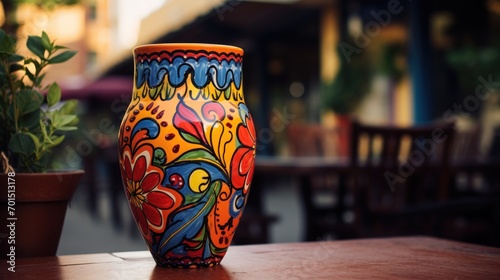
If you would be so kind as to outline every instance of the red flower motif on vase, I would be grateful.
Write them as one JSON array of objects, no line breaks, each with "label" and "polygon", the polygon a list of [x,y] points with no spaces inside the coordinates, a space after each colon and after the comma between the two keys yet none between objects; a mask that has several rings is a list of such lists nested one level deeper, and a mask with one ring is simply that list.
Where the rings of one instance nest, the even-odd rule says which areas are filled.
[{"label": "red flower motif on vase", "polygon": [[256,145],[256,135],[252,118],[247,115],[244,123],[238,125],[237,130],[237,137],[241,145],[235,152],[231,161],[231,181],[234,188],[239,189],[243,188],[243,193],[246,194],[250,186],[253,177]]},{"label": "red flower motif on vase", "polygon": [[[204,131],[203,124],[200,117],[194,109],[189,107],[181,100],[178,104],[173,120],[175,127],[178,128],[181,133],[187,133],[193,137],[203,145],[207,145],[207,142]],[[192,141],[193,139],[189,140]]]},{"label": "red flower motif on vase", "polygon": [[163,171],[158,167],[151,165],[151,148],[139,148],[133,158],[129,150],[123,153],[122,176],[126,186],[126,195],[130,205],[133,214],[141,232],[148,242],[152,243],[151,231],[162,232],[166,225],[166,216],[167,214],[164,210],[172,209],[176,203],[175,195],[159,188],[163,175]]}]

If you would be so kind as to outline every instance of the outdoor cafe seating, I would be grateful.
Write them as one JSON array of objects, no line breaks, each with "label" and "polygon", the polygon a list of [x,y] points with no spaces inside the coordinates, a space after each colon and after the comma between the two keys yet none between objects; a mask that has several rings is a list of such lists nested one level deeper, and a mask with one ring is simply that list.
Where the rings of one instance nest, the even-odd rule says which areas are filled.
[{"label": "outdoor cafe seating", "polygon": [[402,127],[372,126],[354,122],[352,128],[351,164],[353,168],[353,190],[356,201],[355,214],[358,218],[354,220],[357,228],[357,234],[363,236],[371,236],[425,233],[432,235],[442,222],[443,217],[440,213],[440,207],[446,207],[445,203],[449,196],[450,166],[450,154],[455,132],[453,124],[436,124],[425,126]]},{"label": "outdoor cafe seating", "polygon": [[[348,160],[339,160],[338,164],[332,163],[330,171],[325,167],[325,172],[299,176],[304,211],[306,218],[306,240],[315,240],[327,238],[342,239],[382,236],[419,235],[428,235],[482,243],[492,245],[498,245],[497,237],[500,232],[500,200],[498,184],[494,171],[499,166],[496,160],[457,160],[458,155],[466,153],[463,149],[463,137],[458,132],[453,123],[435,123],[430,125],[405,127],[382,125],[369,125],[354,121],[351,125],[349,139],[350,146]],[[291,157],[325,158],[325,140],[338,139],[339,134],[330,129],[325,129],[318,125],[291,124],[289,128],[288,140],[292,152]],[[465,186],[463,177],[467,177],[470,183],[477,182],[477,176],[482,177],[482,187]]]}]

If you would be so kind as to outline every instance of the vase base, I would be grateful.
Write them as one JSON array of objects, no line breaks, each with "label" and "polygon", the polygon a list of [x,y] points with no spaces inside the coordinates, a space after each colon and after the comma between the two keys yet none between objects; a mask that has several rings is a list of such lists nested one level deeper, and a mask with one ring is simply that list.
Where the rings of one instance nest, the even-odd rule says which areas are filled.
[{"label": "vase base", "polygon": [[172,260],[173,259],[165,260],[161,260],[155,259],[156,262],[158,266],[166,268],[183,268],[183,269],[187,268],[191,269],[211,267],[219,265],[222,259],[223,258],[216,257],[215,258],[201,259],[195,259],[187,258]]}]

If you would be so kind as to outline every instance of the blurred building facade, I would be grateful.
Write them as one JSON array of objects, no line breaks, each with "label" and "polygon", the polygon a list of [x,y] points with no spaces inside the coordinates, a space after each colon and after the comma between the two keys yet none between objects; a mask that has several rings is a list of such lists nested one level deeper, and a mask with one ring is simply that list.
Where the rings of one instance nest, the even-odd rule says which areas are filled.
[{"label": "blurred building facade", "polygon": [[[22,4],[15,10],[15,17],[18,25],[17,36],[22,42],[28,35],[41,33],[42,30],[47,32],[51,37],[56,38],[58,42],[78,51],[79,59],[71,61],[64,71],[60,71],[50,75],[61,77],[79,75],[88,80],[96,78],[106,69],[131,55],[131,50],[135,45],[146,44],[158,37],[178,29],[217,6],[222,4],[225,0],[213,0],[203,1],[186,10],[186,2],[173,0],[143,0],[140,4],[124,0],[91,0],[82,1],[78,4],[68,6],[60,5],[52,9],[45,9],[32,4]],[[72,72],[66,73],[69,68]]]},{"label": "blurred building facade", "polygon": [[[454,102],[463,102],[465,97],[472,94],[469,89],[479,83],[477,77],[487,78],[496,68],[474,68],[481,58],[492,64],[498,60],[498,52],[491,51],[497,43],[500,5],[497,0],[463,1],[457,4],[453,1],[420,1],[416,4],[409,1],[387,0],[370,1],[322,0],[207,0],[188,6],[181,0],[144,0],[139,4],[124,0],[88,0],[79,4],[47,11],[28,4],[20,5],[16,16],[20,26],[18,33],[19,38],[45,30],[60,43],[78,50],[78,55],[66,65],[50,72],[67,88],[80,88],[98,78],[113,75],[132,76],[131,50],[135,45],[163,42],[204,42],[234,44],[245,48],[247,56],[246,65],[248,97],[262,113],[260,124],[273,132],[267,138],[280,138],[278,123],[281,115],[289,113],[299,120],[328,122],[321,113],[325,108],[324,85],[333,82],[339,71],[358,75],[343,86],[364,92],[353,96],[358,99],[344,106],[349,114],[370,122],[405,124],[429,122],[438,119],[451,108],[456,115],[461,115],[453,109]],[[467,66],[477,73],[462,73]],[[478,110],[473,110],[474,117],[478,117]]]}]

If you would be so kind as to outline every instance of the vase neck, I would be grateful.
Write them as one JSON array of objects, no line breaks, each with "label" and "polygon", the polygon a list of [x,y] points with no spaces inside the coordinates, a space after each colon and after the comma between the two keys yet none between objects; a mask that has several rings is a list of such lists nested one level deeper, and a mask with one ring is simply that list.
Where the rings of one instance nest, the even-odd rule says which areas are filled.
[{"label": "vase neck", "polygon": [[219,52],[203,50],[167,50],[143,53],[139,49],[135,51],[135,72],[134,87],[138,98],[145,99],[149,98],[154,99],[158,98],[166,99],[190,97],[195,99],[200,98],[209,99],[242,101],[243,97],[242,90],[242,53],[230,52]]}]

